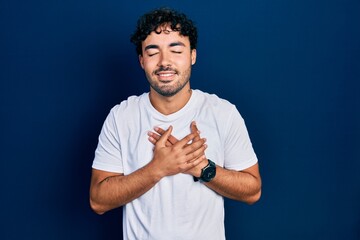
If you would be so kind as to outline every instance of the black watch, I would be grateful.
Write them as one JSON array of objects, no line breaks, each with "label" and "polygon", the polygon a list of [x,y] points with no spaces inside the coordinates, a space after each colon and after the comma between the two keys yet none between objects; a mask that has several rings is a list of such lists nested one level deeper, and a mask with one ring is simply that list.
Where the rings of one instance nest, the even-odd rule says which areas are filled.
[{"label": "black watch", "polygon": [[216,164],[212,161],[209,158],[208,161],[208,165],[204,167],[201,171],[201,174],[199,178],[198,178],[194,176],[194,181],[196,182],[200,180],[204,182],[208,182],[212,180],[215,177],[216,173]]}]

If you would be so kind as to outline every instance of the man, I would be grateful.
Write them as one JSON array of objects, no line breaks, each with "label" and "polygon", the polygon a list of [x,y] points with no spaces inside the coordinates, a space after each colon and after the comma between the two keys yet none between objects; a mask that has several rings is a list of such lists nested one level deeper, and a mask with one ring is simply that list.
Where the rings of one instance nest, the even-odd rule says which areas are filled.
[{"label": "man", "polygon": [[90,194],[91,209],[100,214],[123,205],[123,227],[124,239],[183,239],[212,239],[216,240],[225,239],[224,220],[224,197],[251,204],[259,199],[261,192],[261,182],[256,155],[253,150],[244,122],[235,106],[224,100],[212,95],[190,88],[191,67],[196,61],[197,30],[192,21],[182,14],[170,9],[158,9],[142,16],[138,22],[137,28],[131,39],[136,46],[141,66],[144,70],[150,86],[150,92],[137,96],[132,96],[113,108],[106,119],[100,134],[93,165]]}]

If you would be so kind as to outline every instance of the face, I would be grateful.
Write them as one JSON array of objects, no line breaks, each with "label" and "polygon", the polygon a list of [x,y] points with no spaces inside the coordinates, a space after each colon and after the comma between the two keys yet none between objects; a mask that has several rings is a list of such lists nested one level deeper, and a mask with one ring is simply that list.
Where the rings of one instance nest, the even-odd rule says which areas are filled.
[{"label": "face", "polygon": [[151,87],[151,91],[155,91],[159,94],[166,97],[173,96],[182,90],[186,85],[189,89],[189,81],[191,73],[191,66],[196,62],[196,49],[191,50],[189,38],[179,34],[179,32],[173,31],[168,27],[163,27],[160,34],[153,32],[142,42],[142,56],[139,56],[140,64],[144,70]]}]

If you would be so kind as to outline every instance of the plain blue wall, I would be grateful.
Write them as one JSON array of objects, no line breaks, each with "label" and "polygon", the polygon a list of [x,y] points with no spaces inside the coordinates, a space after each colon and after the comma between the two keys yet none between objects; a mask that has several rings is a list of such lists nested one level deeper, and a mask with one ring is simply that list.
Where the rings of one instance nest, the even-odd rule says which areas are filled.
[{"label": "plain blue wall", "polygon": [[360,239],[360,170],[359,137],[360,23],[360,2],[355,0],[336,1],[328,0],[313,1],[265,0],[225,1],[116,1],[112,0],[48,1],[4,1],[0,2],[0,57],[1,151],[0,200],[1,212],[0,239],[122,239],[120,208],[99,217],[91,211],[88,202],[88,193],[92,160],[102,124],[110,108],[128,96],[148,91],[148,85],[138,64],[134,48],[128,39],[140,14],[159,6],[170,6],[186,13],[196,22],[199,29],[198,61],[193,70],[192,87],[216,94],[235,103],[246,121],[254,146],[259,158],[263,180],[263,197],[257,204],[251,206],[226,200],[227,239]]}]

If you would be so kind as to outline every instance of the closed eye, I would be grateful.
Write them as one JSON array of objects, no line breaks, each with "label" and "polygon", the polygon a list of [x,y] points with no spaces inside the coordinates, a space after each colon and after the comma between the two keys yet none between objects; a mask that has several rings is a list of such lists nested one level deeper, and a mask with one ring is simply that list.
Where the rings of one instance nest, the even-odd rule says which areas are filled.
[{"label": "closed eye", "polygon": [[157,52],[153,53],[148,53],[148,56],[151,57],[159,53]]}]

